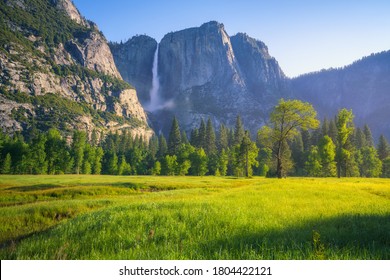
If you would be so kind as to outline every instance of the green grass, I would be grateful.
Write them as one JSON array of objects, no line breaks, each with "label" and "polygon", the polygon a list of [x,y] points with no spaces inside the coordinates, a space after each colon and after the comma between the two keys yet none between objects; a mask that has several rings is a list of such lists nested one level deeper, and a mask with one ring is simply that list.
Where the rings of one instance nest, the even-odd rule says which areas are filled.
[{"label": "green grass", "polygon": [[91,176],[66,175],[62,176],[0,176],[0,259],[390,259],[390,180],[357,178],[341,179],[316,179],[308,178],[272,179],[258,178],[244,179],[215,177]]}]

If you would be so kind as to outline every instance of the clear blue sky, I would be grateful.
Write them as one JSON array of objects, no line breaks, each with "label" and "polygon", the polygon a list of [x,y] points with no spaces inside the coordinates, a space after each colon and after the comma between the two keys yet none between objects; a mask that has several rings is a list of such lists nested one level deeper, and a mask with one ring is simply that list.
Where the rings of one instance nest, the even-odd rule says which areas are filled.
[{"label": "clear blue sky", "polygon": [[85,17],[95,22],[110,41],[124,41],[137,34],[146,34],[160,41],[166,33],[200,25],[211,20],[216,20],[224,24],[228,34],[233,35],[239,32],[244,32],[254,38],[261,40],[268,46],[270,54],[276,58],[286,75],[292,77],[305,73],[333,67],[343,66],[370,54],[390,49],[390,0],[227,0],[92,0],[73,0],[76,6]]}]

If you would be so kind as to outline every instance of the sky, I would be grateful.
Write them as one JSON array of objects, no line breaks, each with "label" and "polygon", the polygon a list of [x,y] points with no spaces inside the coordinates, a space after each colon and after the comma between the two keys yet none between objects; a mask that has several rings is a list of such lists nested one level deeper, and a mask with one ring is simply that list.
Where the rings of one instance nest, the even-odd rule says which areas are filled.
[{"label": "sky", "polygon": [[109,41],[119,42],[127,40],[135,35],[148,35],[160,41],[167,33],[201,25],[206,22],[214,20],[224,24],[226,32],[232,36],[239,32],[247,33],[251,37],[262,41],[268,46],[269,52],[275,58],[286,75],[292,77],[307,73],[324,69],[341,67],[349,64],[365,56],[390,49],[390,1],[385,0],[238,0],[107,0],[72,0],[82,15],[96,23]]}]

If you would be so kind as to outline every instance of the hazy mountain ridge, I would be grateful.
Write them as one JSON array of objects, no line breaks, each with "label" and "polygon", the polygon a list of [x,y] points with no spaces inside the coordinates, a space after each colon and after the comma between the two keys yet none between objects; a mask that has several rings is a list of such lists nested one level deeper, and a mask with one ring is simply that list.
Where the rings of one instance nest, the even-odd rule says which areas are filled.
[{"label": "hazy mountain ridge", "polygon": [[138,100],[135,89],[123,81],[116,67],[109,47],[105,38],[95,24],[84,19],[70,0],[8,0],[0,4],[1,21],[0,60],[0,80],[1,84],[0,107],[1,128],[9,133],[28,130],[34,127],[43,130],[55,127],[66,133],[74,129],[82,129],[90,133],[93,129],[104,132],[128,129],[133,133],[148,136],[152,133],[148,127],[145,113]]},{"label": "hazy mountain ridge", "polygon": [[306,74],[291,80],[293,96],[312,103],[319,113],[321,117],[332,117],[341,108],[345,108],[352,109],[355,116],[355,121],[358,126],[362,126],[367,123],[372,130],[376,139],[381,133],[390,138],[390,123],[386,120],[390,120],[390,112],[389,108],[390,102],[390,51],[385,51],[380,53],[370,55],[342,68],[325,70],[318,72]]}]

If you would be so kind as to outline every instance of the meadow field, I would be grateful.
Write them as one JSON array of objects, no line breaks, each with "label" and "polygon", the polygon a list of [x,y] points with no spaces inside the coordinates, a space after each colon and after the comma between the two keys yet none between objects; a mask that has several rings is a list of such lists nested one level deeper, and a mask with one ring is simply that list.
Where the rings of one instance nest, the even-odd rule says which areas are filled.
[{"label": "meadow field", "polygon": [[285,179],[214,177],[99,176],[83,175],[32,176],[4,176],[0,177],[0,259],[229,259],[390,259],[390,179],[340,178],[289,178]]}]

